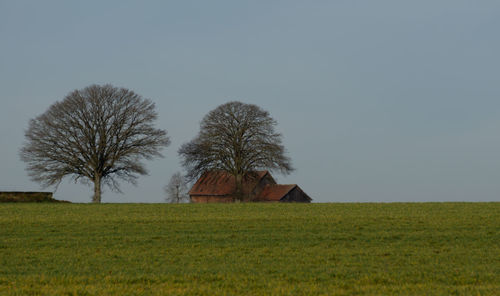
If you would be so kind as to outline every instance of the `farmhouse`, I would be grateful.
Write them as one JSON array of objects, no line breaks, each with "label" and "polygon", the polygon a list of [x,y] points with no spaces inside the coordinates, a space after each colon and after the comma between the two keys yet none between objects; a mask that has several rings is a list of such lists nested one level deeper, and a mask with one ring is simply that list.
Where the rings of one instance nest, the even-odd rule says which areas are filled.
[{"label": "farmhouse", "polygon": [[[257,171],[248,174],[243,177],[242,191],[244,201],[267,202],[310,202],[312,199],[295,184],[291,185],[278,185],[274,179],[268,171]],[[189,192],[192,203],[211,203],[216,202],[228,203],[236,201],[236,184],[235,177],[228,173],[221,171],[209,171],[202,175],[193,186]]]}]

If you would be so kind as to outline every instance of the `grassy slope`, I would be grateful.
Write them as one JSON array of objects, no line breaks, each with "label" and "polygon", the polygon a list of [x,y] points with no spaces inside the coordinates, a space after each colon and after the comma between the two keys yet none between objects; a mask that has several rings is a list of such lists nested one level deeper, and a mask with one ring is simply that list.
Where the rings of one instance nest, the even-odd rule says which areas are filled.
[{"label": "grassy slope", "polygon": [[192,205],[105,204],[101,205],[71,204],[0,204],[0,294],[62,294],[66,295],[123,294],[190,294],[194,295],[233,294],[257,295],[366,294],[491,294],[500,294],[500,203],[446,203],[404,204],[238,204]]}]

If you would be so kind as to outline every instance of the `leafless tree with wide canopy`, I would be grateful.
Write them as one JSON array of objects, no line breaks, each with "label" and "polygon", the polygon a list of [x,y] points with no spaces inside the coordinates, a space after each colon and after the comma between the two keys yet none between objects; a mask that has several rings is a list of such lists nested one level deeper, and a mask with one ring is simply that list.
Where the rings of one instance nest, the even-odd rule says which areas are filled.
[{"label": "leafless tree with wide canopy", "polygon": [[286,156],[281,134],[275,131],[276,121],[270,117],[269,113],[255,105],[234,101],[219,106],[204,117],[200,125],[200,132],[193,140],[181,146],[178,152],[182,159],[182,163],[187,171],[187,176],[190,181],[197,178],[207,171],[216,170],[226,171],[235,177],[237,198],[242,200],[242,183],[243,177],[257,170],[264,169],[271,170],[279,170],[286,175],[293,170],[290,159]]},{"label": "leafless tree with wide canopy", "polygon": [[30,121],[29,127],[25,133],[26,142],[20,151],[21,159],[27,163],[27,170],[31,178],[45,187],[59,184],[64,177],[69,176],[75,181],[95,184],[92,202],[101,203],[101,185],[107,185],[113,190],[120,191],[118,181],[120,179],[135,184],[139,175],[147,174],[147,170],[141,160],[162,157],[160,151],[170,143],[166,131],[153,127],[157,116],[154,103],[127,89],[114,87],[110,85],[92,85],[81,90],[76,90],[67,95],[63,100],[54,104],[43,114]]}]

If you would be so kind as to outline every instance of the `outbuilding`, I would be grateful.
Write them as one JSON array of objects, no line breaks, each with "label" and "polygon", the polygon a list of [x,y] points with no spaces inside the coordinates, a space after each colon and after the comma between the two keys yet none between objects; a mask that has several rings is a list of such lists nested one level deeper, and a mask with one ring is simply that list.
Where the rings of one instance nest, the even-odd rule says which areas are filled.
[{"label": "outbuilding", "polygon": [[[243,201],[254,202],[311,202],[312,199],[300,189],[299,185],[278,185],[274,179],[268,171],[256,171],[248,174],[243,177],[242,191],[243,197]],[[192,203],[230,203],[236,201],[236,182],[234,176],[224,171],[210,171],[204,173],[193,186],[189,192]]]},{"label": "outbuilding", "polygon": [[308,203],[312,201],[312,200],[297,184],[283,185],[276,184],[274,185],[267,185],[262,191],[256,198],[255,201],[262,202],[301,202]]}]

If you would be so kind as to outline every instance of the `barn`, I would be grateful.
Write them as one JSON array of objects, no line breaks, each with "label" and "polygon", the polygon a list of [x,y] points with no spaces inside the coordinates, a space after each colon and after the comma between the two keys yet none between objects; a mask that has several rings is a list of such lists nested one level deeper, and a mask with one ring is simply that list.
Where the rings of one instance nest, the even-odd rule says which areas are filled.
[{"label": "barn", "polygon": [[274,184],[276,185],[266,185],[263,189],[257,197],[256,195],[255,201],[262,202],[303,202],[308,203],[313,200],[296,184],[284,185]]},{"label": "barn", "polygon": [[[313,200],[296,185],[278,185],[274,179],[268,171],[256,171],[248,174],[243,177],[243,200],[251,202],[309,202]],[[234,176],[224,171],[210,171],[204,173],[193,186],[189,192],[192,203],[230,203],[236,201],[236,182]]]}]

